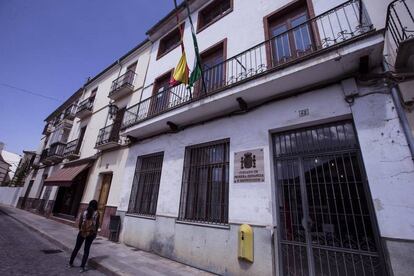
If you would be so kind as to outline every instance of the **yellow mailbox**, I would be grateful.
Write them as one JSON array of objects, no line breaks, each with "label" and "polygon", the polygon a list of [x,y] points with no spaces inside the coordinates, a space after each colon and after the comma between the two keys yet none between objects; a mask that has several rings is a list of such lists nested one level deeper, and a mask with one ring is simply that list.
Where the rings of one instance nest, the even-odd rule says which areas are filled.
[{"label": "yellow mailbox", "polygon": [[238,234],[238,257],[241,259],[247,260],[248,261],[253,262],[253,230],[251,226],[246,224],[244,224],[240,226]]}]

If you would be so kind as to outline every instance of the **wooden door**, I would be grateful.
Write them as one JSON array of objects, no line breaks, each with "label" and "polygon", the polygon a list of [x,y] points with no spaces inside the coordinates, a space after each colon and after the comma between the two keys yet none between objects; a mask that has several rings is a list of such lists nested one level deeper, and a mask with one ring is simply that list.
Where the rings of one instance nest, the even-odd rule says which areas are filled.
[{"label": "wooden door", "polygon": [[99,225],[101,226],[102,224],[103,219],[109,193],[111,184],[112,176],[112,174],[104,174],[102,177],[102,182],[98,200],[98,210],[100,217]]}]

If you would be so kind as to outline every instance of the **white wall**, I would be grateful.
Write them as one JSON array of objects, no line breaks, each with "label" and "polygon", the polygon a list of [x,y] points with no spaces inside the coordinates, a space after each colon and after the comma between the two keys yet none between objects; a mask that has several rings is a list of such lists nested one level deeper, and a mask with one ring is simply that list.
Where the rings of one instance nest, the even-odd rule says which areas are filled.
[{"label": "white wall", "polygon": [[381,234],[384,237],[414,240],[414,164],[407,143],[404,133],[401,126],[390,95],[375,94],[357,99],[355,103],[352,107],[353,114],[370,187]]},{"label": "white wall", "polygon": [[22,187],[0,187],[0,204],[16,207],[17,203],[23,189]]},{"label": "white wall", "polygon": [[[268,15],[284,6],[288,5],[292,1],[286,0],[278,1],[266,0],[252,1],[234,0],[234,4],[233,11],[228,14],[197,34],[197,38],[200,52],[221,41],[227,38],[227,50],[226,57],[229,58],[246,50],[253,46],[265,41],[265,35],[263,18]],[[150,97],[152,94],[153,88],[152,84],[156,78],[171,70],[176,66],[181,55],[181,48],[177,47],[173,50],[157,60],[157,55],[160,41],[159,39],[154,42],[152,49],[145,88],[143,92],[143,99]],[[187,61],[191,71],[194,63],[194,53],[189,20],[185,18],[185,25],[183,42],[186,48]],[[381,0],[374,3],[381,2],[381,9],[377,8],[376,4],[370,2],[370,7],[367,11],[375,18],[374,27],[380,29],[385,23],[384,6]],[[316,16],[338,5],[347,2],[342,0],[329,1],[317,0],[312,0]],[[346,10],[351,24],[354,28],[357,24],[353,17],[355,11],[352,6],[346,6]],[[340,32],[339,25],[336,20],[336,16],[332,14],[331,23],[335,31],[335,35]],[[198,10],[192,12],[192,19],[196,29],[198,18]],[[343,16],[342,9],[337,15],[342,19],[341,23],[345,24],[346,20]],[[322,21],[327,25],[330,24],[326,18]],[[329,38],[333,39],[333,35]]]},{"label": "white wall", "polygon": [[[230,138],[230,167],[233,168],[233,152],[257,148],[265,148],[265,160],[270,160],[269,130],[349,114],[350,110],[343,98],[340,86],[332,86],[313,93],[305,94],[299,97],[287,99],[276,104],[268,105],[244,116],[237,116],[194,127],[176,134],[162,136],[142,142],[130,148],[124,175],[121,203],[119,209],[125,211],[127,210],[137,156],[164,151],[164,161],[162,171],[157,209],[157,214],[165,216],[177,217],[179,206],[179,198],[181,190],[181,180],[185,147],[191,145],[212,141],[225,138]],[[272,224],[272,204],[271,187],[272,183],[270,162],[265,162],[265,183],[233,184],[233,170],[230,171],[229,212],[229,221],[236,223],[248,223],[265,226]],[[297,111],[308,107],[311,111],[309,116],[299,118]]]}]

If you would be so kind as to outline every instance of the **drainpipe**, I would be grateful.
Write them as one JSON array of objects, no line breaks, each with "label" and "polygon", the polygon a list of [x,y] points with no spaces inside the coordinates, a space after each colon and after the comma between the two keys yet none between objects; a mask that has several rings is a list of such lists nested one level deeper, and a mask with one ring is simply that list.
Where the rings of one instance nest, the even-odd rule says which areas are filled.
[{"label": "drainpipe", "polygon": [[[409,148],[411,153],[412,160],[414,160],[414,138],[405,112],[403,107],[401,103],[400,92],[399,88],[397,84],[393,84],[391,88],[391,95],[399,118],[406,138],[408,143]],[[383,65],[386,71],[389,71],[389,67],[388,65],[384,60]]]}]

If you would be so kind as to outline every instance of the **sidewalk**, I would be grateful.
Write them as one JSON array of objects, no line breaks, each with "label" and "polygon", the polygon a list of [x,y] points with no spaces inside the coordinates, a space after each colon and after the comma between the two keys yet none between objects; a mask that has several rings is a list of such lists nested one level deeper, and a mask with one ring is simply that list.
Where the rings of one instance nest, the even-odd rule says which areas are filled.
[{"label": "sidewalk", "polygon": [[[89,258],[89,265],[108,275],[149,275],[153,276],[162,275],[213,275],[204,271],[158,256],[158,255],[143,251],[121,244],[111,242],[104,238],[98,236],[92,246]],[[77,229],[72,227],[23,210],[2,205],[0,205],[0,211],[4,212],[29,228],[37,232],[42,236],[55,244],[62,249],[67,251],[71,251],[74,245],[77,233]],[[77,256],[82,255],[82,248]]]}]

